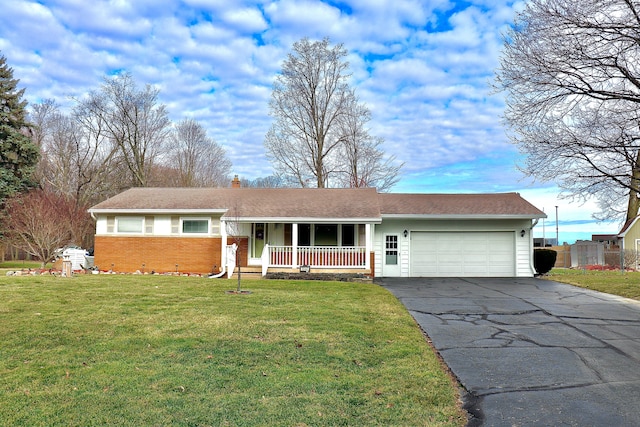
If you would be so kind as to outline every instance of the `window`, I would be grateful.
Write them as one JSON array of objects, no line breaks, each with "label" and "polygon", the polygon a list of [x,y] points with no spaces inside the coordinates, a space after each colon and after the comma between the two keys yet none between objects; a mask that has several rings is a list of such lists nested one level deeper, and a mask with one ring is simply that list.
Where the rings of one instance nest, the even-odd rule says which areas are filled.
[{"label": "window", "polygon": [[355,246],[355,225],[351,224],[343,224],[341,232],[342,246],[349,247]]},{"label": "window", "polygon": [[[298,246],[338,246],[351,247],[355,246],[359,239],[357,232],[361,232],[359,225],[353,224],[298,224]],[[291,225],[285,223],[285,232],[284,230],[285,244],[291,241],[290,232],[291,234]],[[364,233],[364,228],[361,229]]]},{"label": "window", "polygon": [[199,233],[200,234],[207,234],[209,229],[209,219],[182,219],[182,233],[189,234]]},{"label": "window", "polygon": [[388,265],[398,265],[398,235],[387,235],[385,241],[385,263]]},{"label": "window", "polygon": [[117,233],[143,233],[143,217],[117,217]]},{"label": "window", "polygon": [[306,247],[311,246],[311,225],[309,224],[299,224],[298,227],[298,246],[302,246]]},{"label": "window", "polygon": [[288,223],[284,225],[284,245],[287,246],[292,246],[292,224]]},{"label": "window", "polygon": [[338,225],[334,224],[322,224],[320,225],[315,225],[315,237],[314,246],[337,246],[338,242]]}]

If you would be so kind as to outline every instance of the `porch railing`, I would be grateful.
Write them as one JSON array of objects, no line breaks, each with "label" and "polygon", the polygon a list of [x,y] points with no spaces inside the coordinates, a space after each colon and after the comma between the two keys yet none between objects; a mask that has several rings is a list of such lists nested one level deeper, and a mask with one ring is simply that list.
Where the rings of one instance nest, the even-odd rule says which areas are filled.
[{"label": "porch railing", "polygon": [[[305,246],[297,248],[297,258],[295,266],[307,265],[311,267],[343,268],[354,267],[364,267],[366,264],[366,247],[309,247]],[[269,266],[274,267],[289,267],[294,266],[293,258],[293,246],[268,246],[269,254]]]}]

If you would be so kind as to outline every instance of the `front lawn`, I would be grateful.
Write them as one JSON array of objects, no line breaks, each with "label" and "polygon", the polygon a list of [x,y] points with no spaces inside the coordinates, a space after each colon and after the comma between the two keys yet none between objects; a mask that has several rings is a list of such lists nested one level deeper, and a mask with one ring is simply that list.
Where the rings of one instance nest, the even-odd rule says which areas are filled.
[{"label": "front lawn", "polygon": [[640,300],[640,272],[603,271],[574,269],[553,269],[550,273],[544,277],[550,280],[566,283],[585,288],[629,298]]},{"label": "front lawn", "polygon": [[[18,260],[14,261],[8,261],[0,262],[0,271],[14,270],[16,269],[20,270],[21,269],[32,269],[36,270],[41,268],[41,262],[37,261],[25,260]],[[52,263],[48,263],[47,268],[53,267]]]},{"label": "front lawn", "polygon": [[70,426],[112,425],[127,426],[313,426],[326,425],[373,426],[465,425],[466,417],[459,407],[456,388],[406,309],[388,292],[377,285],[329,282],[243,281],[243,288],[253,291],[248,296],[224,293],[235,288],[236,281],[186,277],[78,275],[72,278],[46,277],[0,277],[0,417],[4,425],[43,426],[59,425]]}]

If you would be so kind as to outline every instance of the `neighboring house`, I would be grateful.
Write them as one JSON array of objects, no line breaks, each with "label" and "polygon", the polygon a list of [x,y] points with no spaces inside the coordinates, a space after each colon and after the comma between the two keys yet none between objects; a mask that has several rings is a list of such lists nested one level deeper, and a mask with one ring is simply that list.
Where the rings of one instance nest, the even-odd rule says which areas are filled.
[{"label": "neighboring house", "polygon": [[592,234],[591,242],[592,241],[600,243],[603,243],[607,249],[618,246],[619,242],[618,241],[619,239],[617,234]]},{"label": "neighboring house", "polygon": [[96,220],[95,263],[100,269],[125,272],[144,271],[168,272],[231,273],[235,256],[228,246],[236,244],[239,265],[265,273],[280,271],[343,272],[364,273],[372,276],[405,277],[448,276],[529,277],[534,276],[532,227],[546,215],[516,193],[490,194],[397,194],[379,193],[373,189],[155,188],[133,188],[92,207],[89,211]]},{"label": "neighboring house", "polygon": [[620,248],[624,251],[631,251],[636,253],[636,254],[640,252],[640,216],[636,216],[636,217],[630,220],[625,223],[620,231],[617,236],[617,243]]}]

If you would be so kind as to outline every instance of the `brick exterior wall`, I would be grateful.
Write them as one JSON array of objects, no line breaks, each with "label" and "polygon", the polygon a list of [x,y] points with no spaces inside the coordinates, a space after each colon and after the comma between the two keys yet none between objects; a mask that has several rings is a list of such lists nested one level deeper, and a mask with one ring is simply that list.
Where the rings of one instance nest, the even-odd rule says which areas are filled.
[{"label": "brick exterior wall", "polygon": [[[175,272],[177,263],[177,271],[184,273],[198,273],[207,274],[212,272],[213,266],[217,266],[215,273],[219,271],[221,264],[221,238],[167,237],[132,237],[110,236],[95,236],[94,257],[94,263],[101,270],[113,270],[119,272],[131,272],[140,271],[149,272],[154,271],[158,273]],[[247,257],[248,239],[243,237],[240,241],[240,257],[242,266],[247,266]],[[227,243],[231,244],[236,240],[229,238]]]}]

